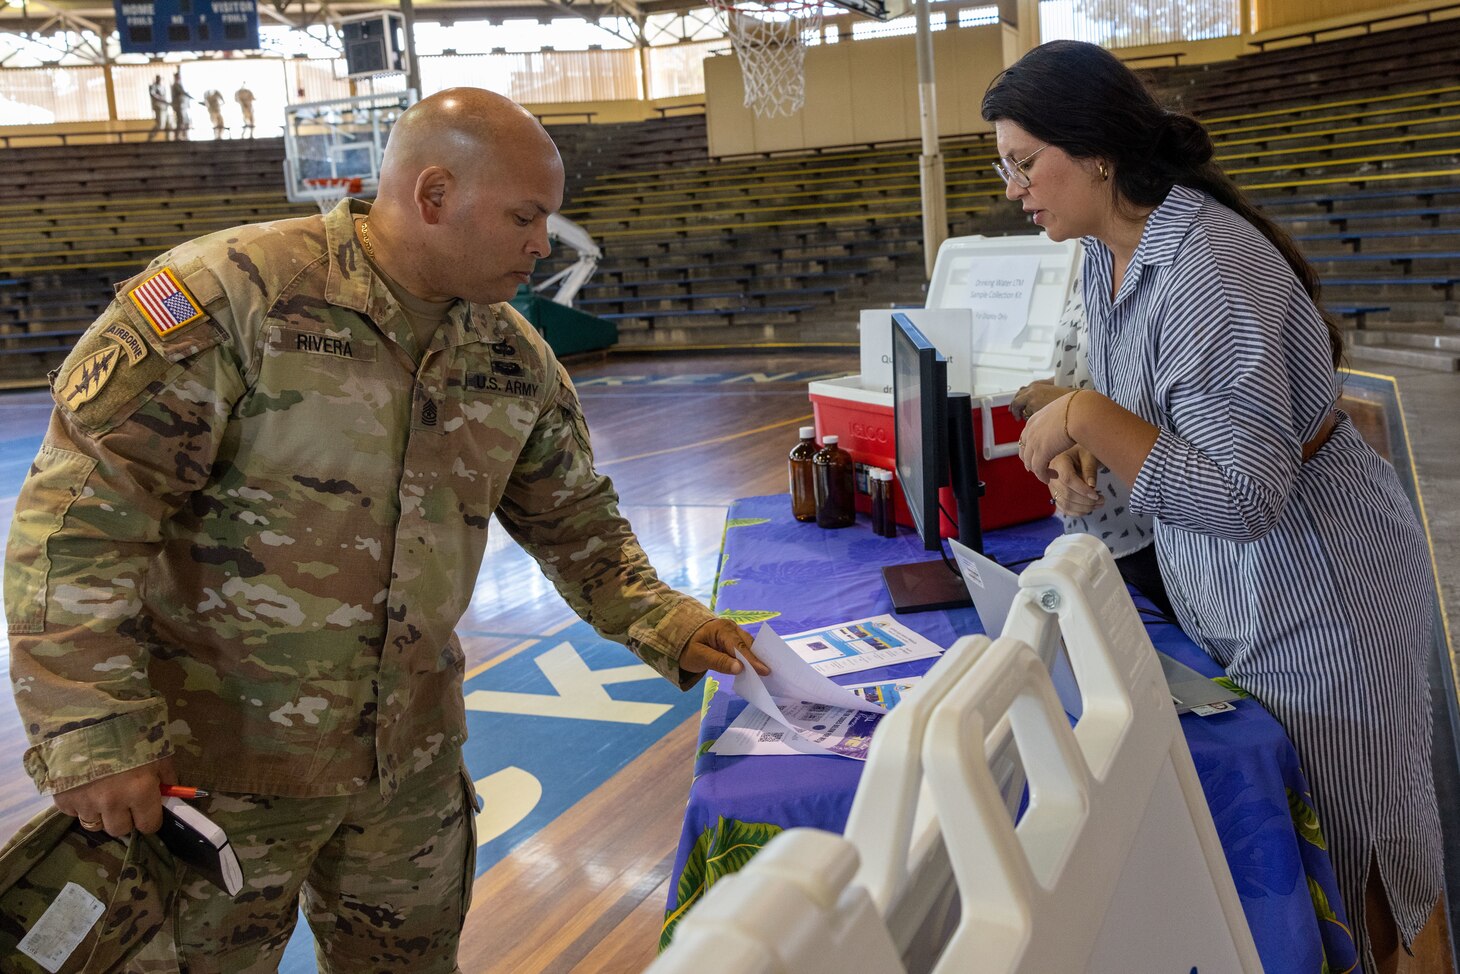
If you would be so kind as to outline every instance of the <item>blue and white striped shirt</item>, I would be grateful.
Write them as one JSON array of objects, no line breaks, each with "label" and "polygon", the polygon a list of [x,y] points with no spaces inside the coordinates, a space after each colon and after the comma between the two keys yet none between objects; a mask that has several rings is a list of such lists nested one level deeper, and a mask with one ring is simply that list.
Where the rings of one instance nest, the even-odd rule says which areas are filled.
[{"label": "blue and white striped shirt", "polygon": [[1431,728],[1425,665],[1434,607],[1427,546],[1395,473],[1342,415],[1323,447],[1305,463],[1301,453],[1334,408],[1338,387],[1324,321],[1279,252],[1255,227],[1204,193],[1178,185],[1148,218],[1139,246],[1112,301],[1113,255],[1099,240],[1087,239],[1084,269],[1091,374],[1098,390],[1159,428],[1159,436],[1132,486],[1131,508],[1154,517],[1158,558],[1169,595],[1184,629],[1282,722],[1299,750],[1322,817],[1343,895],[1364,956],[1363,891],[1370,861],[1376,861],[1406,943],[1422,925],[1440,889],[1441,853],[1439,822],[1429,765]]}]

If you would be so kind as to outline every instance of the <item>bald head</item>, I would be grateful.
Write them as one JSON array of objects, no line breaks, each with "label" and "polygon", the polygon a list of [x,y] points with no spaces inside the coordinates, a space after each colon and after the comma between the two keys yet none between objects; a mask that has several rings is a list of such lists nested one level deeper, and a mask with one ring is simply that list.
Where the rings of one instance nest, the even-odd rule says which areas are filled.
[{"label": "bald head", "polygon": [[554,143],[534,116],[505,97],[477,88],[452,88],[430,96],[407,110],[393,126],[384,156],[377,195],[368,220],[381,267],[419,297],[457,297],[476,302],[506,301],[529,277],[536,261],[550,253],[546,218],[563,204],[563,165]]},{"label": "bald head", "polygon": [[404,192],[406,199],[415,191],[418,175],[429,166],[441,167],[460,180],[493,175],[505,166],[561,167],[557,149],[545,130],[531,113],[508,98],[483,89],[459,87],[432,94],[407,110],[393,126],[383,158],[378,200],[396,202]]}]

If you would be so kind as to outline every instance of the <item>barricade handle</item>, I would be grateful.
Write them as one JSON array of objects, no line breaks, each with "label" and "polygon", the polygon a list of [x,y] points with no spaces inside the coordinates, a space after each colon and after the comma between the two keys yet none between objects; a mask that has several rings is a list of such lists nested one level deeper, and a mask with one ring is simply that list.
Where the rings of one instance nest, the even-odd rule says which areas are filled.
[{"label": "barricade handle", "polygon": [[907,883],[914,847],[927,839],[914,834],[925,777],[922,764],[923,742],[932,712],[949,690],[961,680],[991,643],[987,636],[977,635],[961,638],[933,666],[876,729],[844,834],[861,852],[861,863],[854,881],[865,887],[884,916]]}]

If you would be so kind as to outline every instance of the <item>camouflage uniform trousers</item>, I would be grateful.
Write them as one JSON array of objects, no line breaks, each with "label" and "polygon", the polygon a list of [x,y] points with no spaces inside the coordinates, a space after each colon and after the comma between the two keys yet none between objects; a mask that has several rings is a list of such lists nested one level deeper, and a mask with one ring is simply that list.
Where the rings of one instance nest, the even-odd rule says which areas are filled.
[{"label": "camouflage uniform trousers", "polygon": [[475,871],[475,790],[457,749],[452,749],[419,772],[406,777],[392,800],[383,800],[376,780],[360,793],[344,797],[300,799],[216,794],[195,804],[226,831],[244,869],[245,887],[234,900],[204,879],[182,872],[170,938],[165,930],[124,970],[129,974],[251,974],[276,971],[302,908],[315,937],[320,974],[367,974],[408,971],[412,974],[458,974],[456,955]]}]

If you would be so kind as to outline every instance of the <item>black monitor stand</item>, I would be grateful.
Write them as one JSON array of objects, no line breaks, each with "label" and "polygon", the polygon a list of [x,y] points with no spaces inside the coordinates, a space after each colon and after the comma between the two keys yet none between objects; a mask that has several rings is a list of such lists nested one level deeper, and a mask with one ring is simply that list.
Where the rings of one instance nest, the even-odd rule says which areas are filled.
[{"label": "black monitor stand", "polygon": [[896,612],[900,614],[926,611],[962,608],[972,604],[965,584],[960,573],[950,570],[946,563],[940,560],[882,567],[884,581]]},{"label": "black monitor stand", "polygon": [[[967,393],[953,393],[948,396],[951,480],[958,511],[959,542],[983,554],[983,542],[979,504],[985,488],[978,475],[978,463],[972,423],[971,396]],[[941,557],[940,560],[882,567],[882,574],[896,612],[900,614],[967,607],[972,604],[961,574],[953,562]]]}]

